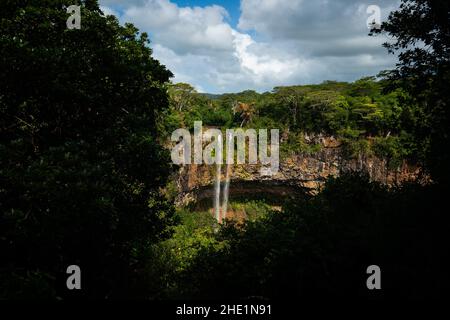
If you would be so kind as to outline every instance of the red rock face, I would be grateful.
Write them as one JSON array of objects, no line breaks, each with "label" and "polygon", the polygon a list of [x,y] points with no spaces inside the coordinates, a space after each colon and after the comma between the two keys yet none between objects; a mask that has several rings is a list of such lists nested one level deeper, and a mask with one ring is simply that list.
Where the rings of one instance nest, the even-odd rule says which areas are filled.
[{"label": "red rock face", "polygon": [[[311,193],[317,192],[327,179],[332,176],[338,176],[344,172],[354,171],[367,173],[373,181],[377,181],[390,186],[420,179],[426,182],[429,179],[421,177],[421,168],[405,161],[397,168],[389,168],[387,160],[373,156],[361,155],[354,158],[345,158],[340,141],[332,137],[317,136],[312,138],[306,137],[313,143],[321,143],[321,150],[313,154],[300,154],[287,157],[281,157],[279,172],[272,176],[260,176],[260,165],[233,165],[231,179],[230,194],[257,194],[265,193],[280,197],[288,195],[297,188],[307,188]],[[214,183],[216,175],[216,166],[194,165],[181,167],[177,180],[179,195],[176,201],[178,205],[186,205],[208,197],[212,197],[211,188]],[[225,164],[222,168],[222,178],[225,179]]]}]

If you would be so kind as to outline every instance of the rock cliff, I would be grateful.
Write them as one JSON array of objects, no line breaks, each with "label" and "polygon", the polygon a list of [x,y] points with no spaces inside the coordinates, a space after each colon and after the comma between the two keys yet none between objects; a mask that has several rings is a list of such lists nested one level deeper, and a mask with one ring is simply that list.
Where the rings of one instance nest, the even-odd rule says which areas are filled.
[{"label": "rock cliff", "polygon": [[[260,171],[260,165],[232,165],[230,196],[241,195],[255,196],[266,194],[284,197],[297,191],[305,188],[311,192],[317,192],[329,176],[338,176],[344,172],[355,171],[367,173],[371,179],[388,185],[393,185],[420,178],[420,168],[405,161],[395,169],[389,168],[388,161],[374,156],[362,155],[353,158],[345,157],[341,143],[333,137],[327,137],[318,135],[312,139],[314,143],[320,143],[320,150],[312,154],[301,154],[284,157],[280,155],[280,167],[278,172],[271,176],[261,176]],[[216,166],[198,165],[191,164],[181,167],[177,178],[178,194],[176,201],[177,205],[187,205],[205,199],[212,199],[214,182],[216,175]],[[222,165],[222,177],[224,180],[226,165]]]}]

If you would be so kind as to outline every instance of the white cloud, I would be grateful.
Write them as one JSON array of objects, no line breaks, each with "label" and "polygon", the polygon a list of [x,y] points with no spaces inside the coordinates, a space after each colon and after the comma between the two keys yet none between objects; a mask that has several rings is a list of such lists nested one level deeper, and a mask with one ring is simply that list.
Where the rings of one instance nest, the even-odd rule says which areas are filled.
[{"label": "white cloud", "polygon": [[148,31],[152,36],[154,42],[167,47],[179,54],[193,53],[200,54],[214,54],[214,51],[233,51],[232,41],[233,43],[232,28],[224,20],[228,13],[224,8],[219,6],[195,7],[194,8],[188,7],[181,8],[168,0],[149,0],[142,6],[132,6],[125,10],[121,20],[132,22],[142,30]]},{"label": "white cloud", "polygon": [[[366,16],[366,5],[358,1],[342,0],[319,0],[315,1],[297,0],[241,0],[241,15],[237,29],[228,23],[228,12],[223,7],[215,5],[202,7],[180,7],[169,0],[135,0],[121,3],[120,22],[133,22],[140,30],[149,32],[155,57],[168,67],[175,75],[174,81],[191,83],[199,90],[213,93],[239,91],[247,89],[254,89],[260,91],[271,90],[274,86],[323,82],[323,80],[354,80],[362,76],[375,74],[381,70],[392,67],[394,59],[388,56],[381,46],[382,39],[367,37]],[[385,16],[392,7],[387,0],[379,1]],[[102,0],[102,5],[120,5],[118,0]]]},{"label": "white cloud", "polygon": [[[300,0],[241,0],[241,14],[238,26],[242,31],[255,30],[260,33],[270,36],[273,39],[318,40],[344,38],[348,38],[357,35],[367,35],[368,31],[366,23],[368,16],[366,10],[370,3],[359,0],[316,0],[312,1]],[[375,4],[379,6],[381,10],[382,16],[385,19],[390,11],[398,6],[398,0],[377,0]]]},{"label": "white cloud", "polygon": [[283,61],[276,58],[277,54],[275,53],[275,57],[271,57],[271,51],[270,47],[263,44],[256,43],[249,35],[240,33],[235,31],[233,34],[235,37],[234,41],[235,49],[235,55],[239,60],[242,68],[247,70],[254,74],[257,77],[272,76],[279,77],[288,76],[299,66],[299,61],[297,58],[290,60]]}]

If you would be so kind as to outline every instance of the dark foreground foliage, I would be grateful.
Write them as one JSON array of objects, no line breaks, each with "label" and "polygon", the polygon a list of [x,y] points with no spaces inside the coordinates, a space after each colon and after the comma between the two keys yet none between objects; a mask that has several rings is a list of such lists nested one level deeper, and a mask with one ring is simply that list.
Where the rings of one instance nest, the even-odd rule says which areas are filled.
[{"label": "dark foreground foliage", "polygon": [[[262,219],[240,225],[231,223],[223,227],[214,237],[221,246],[214,243],[200,249],[190,267],[184,270],[180,278],[178,297],[212,299],[238,298],[243,299],[254,297],[277,299],[308,298],[367,298],[382,299],[439,297],[443,294],[450,283],[445,263],[449,258],[448,214],[445,209],[447,191],[438,186],[421,186],[413,184],[389,190],[363,176],[351,174],[328,181],[325,188],[319,195],[312,197],[307,196],[292,203],[282,212],[274,212]],[[382,291],[368,291],[366,284],[366,268],[371,265],[379,265],[382,271]]]},{"label": "dark foreground foliage", "polygon": [[[440,296],[449,286],[449,274],[444,263],[448,260],[448,212],[450,141],[449,77],[450,43],[449,2],[438,0],[403,0],[401,9],[391,14],[381,31],[398,40],[386,47],[399,54],[399,65],[381,82],[368,78],[349,84],[330,82],[315,86],[279,87],[272,93],[260,95],[250,91],[235,95],[224,95],[214,103],[196,94],[186,85],[170,86],[174,104],[169,108],[166,86],[172,74],[151,57],[147,37],[131,25],[120,26],[115,17],[104,17],[95,0],[3,0],[0,12],[0,270],[0,298],[224,298],[321,298],[325,297],[416,298]],[[352,174],[328,181],[324,190],[314,197],[306,195],[285,206],[282,212],[267,212],[267,206],[256,203],[249,209],[266,213],[261,217],[240,225],[230,222],[215,232],[216,224],[206,212],[198,219],[190,212],[179,213],[182,224],[172,227],[172,207],[160,193],[169,173],[167,154],[160,145],[158,133],[168,134],[181,123],[189,127],[195,119],[216,126],[278,127],[299,135],[305,132],[326,132],[354,142],[357,152],[361,136],[375,137],[374,152],[395,160],[411,157],[421,160],[434,182],[427,186],[413,184],[389,189],[360,176]],[[74,263],[82,268],[83,289],[75,294],[65,289],[66,267]],[[82,30],[67,30],[65,5],[82,4]],[[380,265],[382,272],[382,291],[368,291],[366,287],[368,265]],[[304,141],[291,139],[286,151],[305,151]],[[245,102],[241,114],[234,114],[227,108],[236,101]],[[390,86],[390,93],[380,92]]]},{"label": "dark foreground foliage", "polygon": [[164,184],[168,173],[168,157],[156,140],[156,113],[167,106],[167,95],[163,86],[172,74],[151,57],[146,34],[139,35],[137,29],[130,25],[120,26],[115,17],[104,17],[95,1],[78,1],[82,5],[82,30],[69,30],[66,26],[67,13],[63,6],[74,5],[77,1],[6,1],[1,2],[0,19],[0,236],[0,297],[17,298],[44,298],[63,297],[69,293],[65,286],[66,268],[70,265],[79,265],[83,273],[83,288],[78,294],[83,297],[100,298],[119,296],[132,296],[133,276],[141,261],[142,252],[151,243],[157,241],[170,221],[170,207],[158,193],[158,188]]}]

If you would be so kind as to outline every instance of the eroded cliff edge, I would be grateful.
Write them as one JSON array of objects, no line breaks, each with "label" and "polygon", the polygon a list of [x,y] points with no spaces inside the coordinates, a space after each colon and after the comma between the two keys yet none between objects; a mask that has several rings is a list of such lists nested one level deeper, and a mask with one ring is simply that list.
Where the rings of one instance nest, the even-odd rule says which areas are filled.
[{"label": "eroded cliff edge", "polygon": [[[344,172],[354,171],[367,173],[371,179],[390,186],[408,181],[423,179],[420,166],[404,161],[394,169],[389,165],[388,160],[371,155],[363,154],[351,157],[345,154],[342,143],[333,137],[319,135],[309,138],[311,143],[320,144],[320,150],[313,153],[304,153],[287,156],[280,155],[280,169],[275,175],[260,175],[260,165],[232,165],[230,195],[257,195],[262,193],[282,196],[286,196],[301,189],[305,189],[316,193],[330,176],[338,176]],[[213,187],[216,176],[216,166],[200,165],[191,164],[181,167],[176,177],[178,191],[176,201],[177,206],[184,206],[213,197]],[[222,165],[222,178],[225,178],[226,165]]]}]

